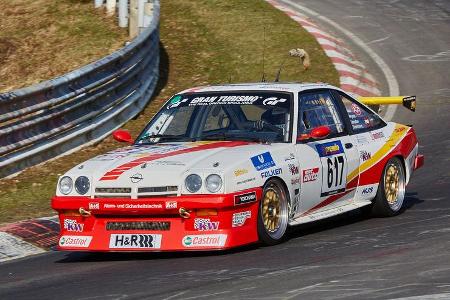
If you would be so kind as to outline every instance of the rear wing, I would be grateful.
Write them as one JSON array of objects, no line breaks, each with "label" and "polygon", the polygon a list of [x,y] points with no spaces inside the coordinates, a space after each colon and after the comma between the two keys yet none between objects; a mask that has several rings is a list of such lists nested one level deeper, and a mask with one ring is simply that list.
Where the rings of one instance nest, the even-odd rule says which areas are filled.
[{"label": "rear wing", "polygon": [[359,97],[358,100],[362,103],[366,104],[367,105],[378,105],[397,104],[401,104],[408,109],[414,112],[416,107],[416,96],[393,96],[391,97]]}]

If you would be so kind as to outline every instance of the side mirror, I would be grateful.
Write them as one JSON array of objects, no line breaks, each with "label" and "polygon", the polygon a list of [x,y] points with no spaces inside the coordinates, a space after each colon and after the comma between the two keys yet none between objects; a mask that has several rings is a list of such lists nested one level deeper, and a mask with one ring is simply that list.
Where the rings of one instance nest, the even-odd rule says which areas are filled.
[{"label": "side mirror", "polygon": [[328,126],[324,125],[312,129],[310,133],[310,137],[311,137],[314,139],[321,139],[325,138],[331,133],[331,129]]},{"label": "side mirror", "polygon": [[125,130],[119,129],[113,132],[113,138],[117,141],[122,142],[126,142],[130,144],[134,144],[132,143],[134,142],[129,132]]}]

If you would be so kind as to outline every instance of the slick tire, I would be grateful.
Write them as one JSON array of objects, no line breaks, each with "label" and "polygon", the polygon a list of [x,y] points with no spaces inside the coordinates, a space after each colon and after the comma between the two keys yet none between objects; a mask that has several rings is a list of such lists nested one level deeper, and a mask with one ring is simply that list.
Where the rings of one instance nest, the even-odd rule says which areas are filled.
[{"label": "slick tire", "polygon": [[288,218],[289,214],[288,209],[288,200],[286,192],[280,181],[275,179],[271,179],[264,185],[259,207],[257,227],[259,239],[264,245],[274,245],[280,243],[284,238],[288,224]]},{"label": "slick tire", "polygon": [[387,162],[384,168],[375,199],[373,203],[371,212],[373,217],[391,217],[400,213],[404,204],[406,180],[405,172],[402,161],[398,158],[394,157]]}]

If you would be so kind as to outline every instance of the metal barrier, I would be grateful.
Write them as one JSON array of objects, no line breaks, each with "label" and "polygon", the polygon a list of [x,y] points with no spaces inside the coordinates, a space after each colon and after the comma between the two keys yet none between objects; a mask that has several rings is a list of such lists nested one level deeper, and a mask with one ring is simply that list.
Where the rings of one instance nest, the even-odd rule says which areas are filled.
[{"label": "metal barrier", "polygon": [[158,80],[159,73],[159,18],[160,6],[159,1],[154,1],[153,18],[151,24],[127,46],[97,61],[57,78],[18,90],[0,94],[0,178],[7,176],[62,154],[73,152],[84,146],[95,143],[108,135],[114,130],[135,116],[144,108],[154,91]]}]

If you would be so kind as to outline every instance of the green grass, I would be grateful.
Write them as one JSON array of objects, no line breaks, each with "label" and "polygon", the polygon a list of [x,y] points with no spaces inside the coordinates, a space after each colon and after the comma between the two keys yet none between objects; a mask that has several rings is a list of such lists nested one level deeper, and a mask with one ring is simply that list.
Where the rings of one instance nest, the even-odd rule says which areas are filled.
[{"label": "green grass", "polygon": [[[163,66],[168,74],[167,83],[138,118],[127,123],[124,127],[136,135],[149,120],[167,98],[179,91],[194,86],[228,82],[231,76],[231,82],[256,82],[261,80],[262,72],[262,53],[265,52],[265,68],[267,80],[273,80],[280,64],[285,60],[285,66],[281,75],[282,81],[292,81],[327,82],[338,85],[338,76],[328,57],[324,53],[313,37],[283,13],[261,0],[173,0],[161,2],[161,41],[168,58],[169,64]],[[50,215],[54,213],[50,207],[50,199],[54,194],[58,175],[62,174],[76,164],[105,151],[122,146],[111,139],[107,138],[102,143],[92,147],[88,147],[78,152],[29,169],[12,179],[0,180],[0,223],[10,222],[27,218]],[[298,59],[288,57],[288,51],[293,48],[303,48],[309,52],[311,57],[311,68],[305,72]],[[266,33],[266,40],[264,48],[264,26]]]},{"label": "green grass", "polygon": [[22,87],[61,75],[104,56],[123,46],[128,37],[126,29],[118,28],[116,17],[107,17],[102,9],[95,10],[93,1],[85,0],[0,0],[0,92]]}]

